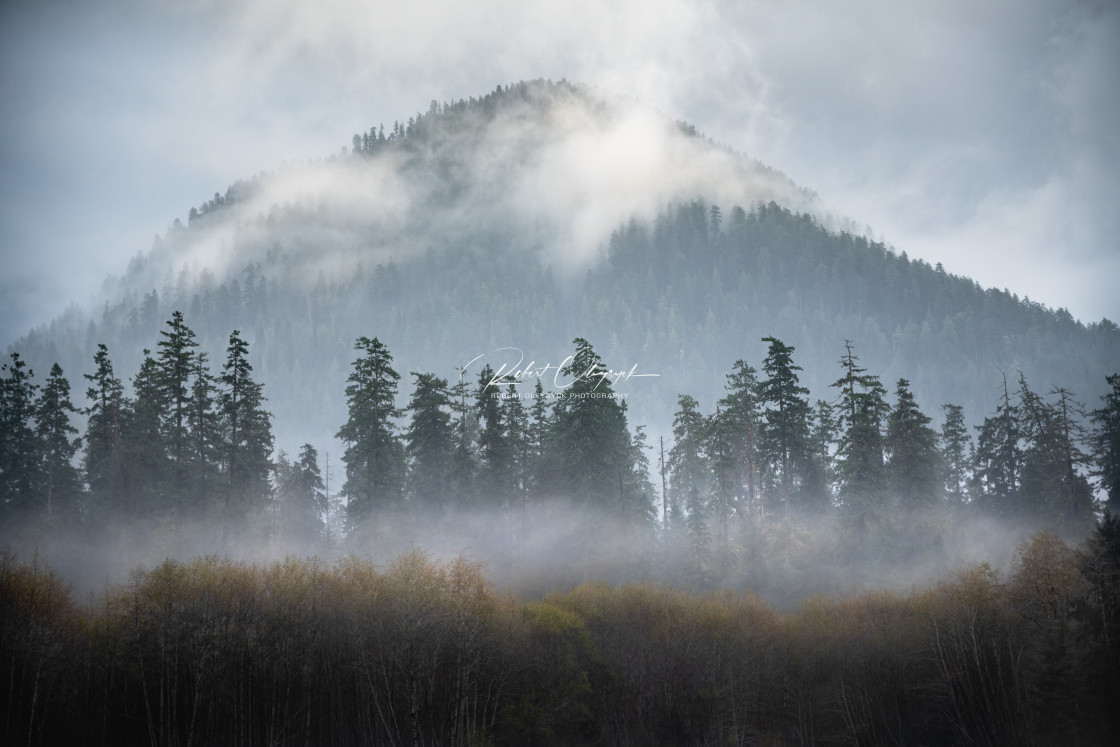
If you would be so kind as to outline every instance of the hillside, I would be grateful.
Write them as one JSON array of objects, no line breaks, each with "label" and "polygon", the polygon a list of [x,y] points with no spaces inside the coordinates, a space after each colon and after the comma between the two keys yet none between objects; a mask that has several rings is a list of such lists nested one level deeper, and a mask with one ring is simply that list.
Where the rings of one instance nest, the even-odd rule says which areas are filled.
[{"label": "hillside", "polygon": [[191,211],[107,286],[101,310],[73,310],[13,345],[38,373],[57,360],[74,382],[90,370],[97,343],[107,344],[119,375],[130,377],[174,310],[181,310],[205,349],[217,359],[231,329],[242,330],[274,416],[279,445],[290,451],[306,440],[326,449],[346,414],[342,392],[358,335],[377,336],[388,345],[401,370],[431,371],[454,380],[457,367],[500,348],[518,347],[530,362],[559,364],[576,335],[592,341],[612,368],[659,374],[619,385],[630,397],[631,420],[666,434],[678,393],[690,392],[707,406],[721,395],[725,375],[736,359],[762,360],[762,336],[774,335],[792,346],[812,396],[829,399],[845,340],[851,340],[864,365],[887,383],[906,376],[926,413],[948,402],[961,404],[974,424],[992,410],[1005,372],[1012,379],[1021,371],[1038,389],[1063,386],[1093,406],[1109,372],[1120,369],[1120,330],[1108,320],[1089,325],[1005,291],[989,289],[841,229],[811,195],[775,171],[703,138],[691,127],[571,84],[536,81],[502,88],[482,98],[438,104],[402,123],[356,135],[339,155],[241,181]]}]

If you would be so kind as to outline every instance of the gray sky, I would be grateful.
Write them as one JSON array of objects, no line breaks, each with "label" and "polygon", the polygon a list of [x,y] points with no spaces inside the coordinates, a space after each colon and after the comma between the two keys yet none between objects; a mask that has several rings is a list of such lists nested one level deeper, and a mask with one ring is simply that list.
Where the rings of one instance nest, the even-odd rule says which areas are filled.
[{"label": "gray sky", "polygon": [[353,133],[427,109],[428,102],[471,97],[523,78],[565,78],[638,97],[720,141],[760,159],[818,193],[826,206],[912,255],[1089,320],[1120,319],[1120,126],[1120,4],[1112,0],[915,0],[710,2],[685,0],[402,2],[359,0],[226,0],[222,2],[9,0],[0,9],[0,346],[59,314],[71,302],[90,303],[106,275],[118,272],[174,220],[233,182],[288,161],[329,155],[348,143]]}]

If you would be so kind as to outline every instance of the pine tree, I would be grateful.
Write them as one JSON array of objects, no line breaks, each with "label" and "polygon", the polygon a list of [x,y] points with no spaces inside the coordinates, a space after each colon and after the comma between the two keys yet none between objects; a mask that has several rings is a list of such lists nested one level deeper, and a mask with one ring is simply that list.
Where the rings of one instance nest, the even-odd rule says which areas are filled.
[{"label": "pine tree", "polygon": [[87,390],[86,395],[91,404],[86,410],[87,422],[85,442],[84,471],[91,495],[92,515],[97,515],[101,507],[108,504],[125,489],[121,442],[126,414],[126,406],[122,381],[115,376],[107,347],[100,343],[94,357],[95,373],[83,375],[92,384]]},{"label": "pine tree", "polygon": [[801,386],[796,372],[803,369],[793,364],[792,355],[794,348],[773,337],[766,337],[761,340],[769,343],[768,353],[763,363],[763,371],[768,377],[760,383],[760,394],[765,410],[761,436],[771,491],[777,494],[768,502],[782,508],[789,518],[795,494],[806,458],[808,434],[808,389]]},{"label": "pine tree", "polygon": [[527,463],[526,467],[527,491],[531,493],[544,492],[549,480],[548,451],[549,432],[551,424],[551,413],[539,377],[535,383],[532,405],[529,410],[527,446]]},{"label": "pine tree", "polygon": [[840,389],[838,408],[841,436],[837,453],[838,460],[839,496],[842,508],[853,523],[857,539],[860,543],[867,539],[872,528],[885,518],[886,490],[883,451],[882,422],[889,409],[883,398],[885,391],[876,375],[867,374],[866,369],[857,365],[858,358],[854,355],[850,341],[845,341],[845,352],[840,361],[845,375],[831,385]]},{"label": "pine tree", "polygon": [[54,363],[35,406],[36,435],[42,451],[41,480],[39,491],[47,519],[51,520],[62,514],[73,514],[76,510],[81,491],[79,474],[72,461],[80,446],[81,440],[73,437],[79,432],[70,421],[71,415],[79,413],[70,401],[70,385],[59,365]]},{"label": "pine tree", "polygon": [[580,337],[573,340],[576,350],[559,372],[566,383],[566,389],[554,406],[556,462],[559,488],[579,504],[598,509],[617,506],[619,477],[631,471],[629,447],[631,440],[626,420],[626,406],[615,398],[610,382],[604,375],[607,369],[589,343]]},{"label": "pine tree", "polygon": [[220,380],[222,388],[219,397],[222,422],[225,476],[224,499],[226,517],[232,519],[242,515],[247,511],[263,506],[270,493],[269,474],[271,467],[269,459],[273,446],[271,415],[264,408],[263,386],[252,379],[252,368],[248,361],[248,344],[241,338],[238,329],[230,334],[226,360]]},{"label": "pine tree", "polygon": [[479,466],[478,481],[479,496],[484,505],[502,507],[508,505],[512,490],[513,454],[503,410],[502,390],[500,386],[493,383],[494,371],[488,364],[481,370],[475,395],[478,420],[480,424],[478,443]]},{"label": "pine tree", "polygon": [[181,311],[175,311],[167,324],[167,329],[161,331],[162,339],[158,343],[159,384],[165,409],[162,420],[163,439],[167,447],[172,467],[172,475],[167,484],[177,515],[183,515],[185,504],[190,495],[190,471],[189,467],[191,447],[189,420],[192,395],[190,381],[193,371],[193,350],[197,345],[194,332],[186,326]]},{"label": "pine tree", "polygon": [[899,379],[896,388],[896,404],[889,414],[884,445],[887,458],[886,473],[888,490],[904,511],[927,510],[937,504],[941,497],[943,472],[937,448],[937,433],[930,427],[931,419],[920,411],[906,379]]},{"label": "pine tree", "polygon": [[173,507],[167,485],[172,473],[172,463],[168,456],[162,422],[166,408],[159,364],[151,356],[149,350],[145,349],[142,364],[133,382],[134,397],[130,408],[126,405],[124,413],[121,440],[121,462],[124,466],[124,489],[110,501],[121,518],[128,518],[155,515]]},{"label": "pine tree", "polygon": [[960,405],[948,404],[942,406],[945,416],[939,439],[941,453],[942,479],[945,492],[951,506],[956,507],[963,506],[969,499],[968,489],[969,475],[969,468],[972,458],[973,443],[964,421],[963,409]]},{"label": "pine tree", "polygon": [[1101,396],[1103,406],[1091,412],[1091,418],[1094,428],[1091,438],[1091,444],[1095,462],[1094,476],[1098,478],[1100,486],[1107,495],[1107,506],[1114,517],[1120,517],[1120,372],[1106,376],[1106,381],[1112,390]]},{"label": "pine tree", "polygon": [[191,437],[191,454],[190,461],[192,469],[190,484],[195,504],[204,511],[210,508],[217,475],[217,461],[220,444],[219,424],[215,407],[215,380],[209,371],[206,352],[198,352],[194,357],[194,376],[191,388],[191,398],[189,416],[189,426]]},{"label": "pine tree", "polygon": [[318,465],[318,452],[312,445],[304,443],[301,448],[298,462],[289,464],[282,453],[277,460],[279,508],[282,526],[286,536],[308,543],[313,547],[326,538],[326,525],[324,520],[329,508],[322,475]]},{"label": "pine tree", "polygon": [[507,446],[509,452],[510,472],[508,483],[511,505],[524,506],[530,481],[530,472],[532,468],[531,431],[529,417],[514,383],[510,383],[507,387],[502,405],[502,418],[504,422]]},{"label": "pine tree", "polygon": [[460,376],[450,391],[450,396],[453,419],[452,428],[454,447],[449,476],[450,497],[457,507],[467,507],[473,505],[476,491],[477,457],[475,447],[478,437],[478,419],[473,403],[467,403],[470,388],[463,370],[459,369]]},{"label": "pine tree", "polygon": [[386,347],[376,338],[359,337],[354,348],[362,353],[354,362],[346,390],[349,418],[336,435],[347,445],[342,459],[346,466],[346,479],[341,492],[346,497],[348,519],[353,527],[381,512],[396,510],[399,506],[404,477],[404,451],[398,436],[394,419],[401,415],[395,405],[399,375],[392,367],[392,357]]},{"label": "pine tree", "polygon": [[698,402],[691,396],[683,394],[678,396],[678,409],[674,417],[673,428],[674,444],[670,450],[667,467],[670,479],[669,520],[669,534],[677,533],[683,530],[687,539],[688,554],[686,575],[694,586],[707,586],[712,573],[711,540],[709,531],[710,505],[709,499],[714,481],[706,450],[709,443],[710,423],[700,411]]},{"label": "pine tree", "polygon": [[978,429],[973,476],[975,500],[980,508],[994,515],[1008,517],[1017,515],[1023,455],[1020,443],[1020,412],[1016,404],[1011,401],[1005,376],[1003,380],[1003,394],[994,414],[987,417]]},{"label": "pine tree", "polygon": [[0,383],[0,517],[13,518],[30,509],[34,502],[34,493],[41,479],[39,457],[41,450],[34,428],[35,394],[39,387],[32,382],[33,373],[17,353],[11,353],[11,363],[4,365],[2,370],[9,373]]},{"label": "pine tree", "polygon": [[414,509],[429,517],[436,515],[432,512],[445,506],[449,497],[451,473],[455,447],[450,412],[451,404],[447,380],[430,373],[410,372],[415,379],[415,386],[411,400],[406,409],[411,415],[408,428],[404,435],[409,464],[408,481],[408,493]]},{"label": "pine tree", "polygon": [[759,383],[757,379],[757,371],[742,360],[737,360],[728,375],[725,387],[727,394],[719,403],[722,421],[726,424],[725,431],[730,462],[727,466],[734,471],[725,478],[737,504],[741,504],[744,510],[751,512],[756,511],[758,498],[758,472],[761,463],[759,429],[761,418]]}]

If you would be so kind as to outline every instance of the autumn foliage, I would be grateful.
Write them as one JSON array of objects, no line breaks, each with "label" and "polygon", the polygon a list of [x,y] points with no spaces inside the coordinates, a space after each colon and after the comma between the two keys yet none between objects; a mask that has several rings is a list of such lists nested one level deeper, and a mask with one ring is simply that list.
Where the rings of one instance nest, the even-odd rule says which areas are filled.
[{"label": "autumn foliage", "polygon": [[441,564],[414,550],[382,569],[352,557],[333,564],[295,558],[263,567],[210,557],[135,572],[129,583],[83,605],[72,600],[60,579],[36,561],[21,563],[9,553],[0,557],[0,686],[6,705],[0,720],[0,739],[8,744],[214,745],[719,744],[1091,744],[1114,737],[1117,724],[1105,705],[1117,676],[1117,536],[1108,519],[1080,552],[1043,533],[1024,542],[1006,578],[984,565],[962,571],[940,585],[902,595],[872,591],[841,599],[814,597],[783,613],[748,593],[692,594],[665,586],[588,584],[528,601],[493,589],[480,566],[462,558]]}]

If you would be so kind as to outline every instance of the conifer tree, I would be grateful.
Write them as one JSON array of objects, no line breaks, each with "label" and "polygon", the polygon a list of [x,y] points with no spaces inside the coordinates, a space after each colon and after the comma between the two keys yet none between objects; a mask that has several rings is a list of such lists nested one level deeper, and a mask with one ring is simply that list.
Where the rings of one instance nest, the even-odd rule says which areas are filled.
[{"label": "conifer tree", "polygon": [[190,464],[191,442],[189,425],[192,393],[190,383],[193,372],[193,350],[197,345],[194,332],[186,326],[181,311],[175,311],[167,324],[167,329],[161,331],[162,339],[158,343],[159,384],[165,409],[162,419],[163,440],[167,448],[172,467],[172,473],[166,485],[171,494],[176,513],[182,515],[190,493]]},{"label": "conifer tree", "polygon": [[831,385],[840,389],[838,408],[841,437],[837,453],[838,460],[839,496],[842,508],[853,523],[859,542],[866,540],[873,525],[885,518],[885,478],[883,454],[882,422],[889,409],[883,398],[885,391],[876,375],[867,374],[866,369],[856,365],[859,359],[854,355],[850,341],[845,341],[845,352],[840,362],[845,374]]},{"label": "conifer tree", "polygon": [[39,387],[32,382],[33,373],[17,353],[12,352],[11,362],[2,367],[8,373],[0,382],[0,467],[0,516],[14,517],[30,509],[34,501],[34,493],[40,481],[40,445],[34,429],[35,393]]},{"label": "conifer tree", "polygon": [[408,480],[408,494],[415,510],[424,512],[443,507],[448,500],[455,445],[450,412],[451,404],[447,380],[430,373],[410,372],[416,381],[412,397],[406,409],[410,414],[410,422],[404,436],[409,465]]},{"label": "conifer tree", "polygon": [[329,509],[322,474],[318,465],[318,452],[312,445],[305,443],[301,447],[298,462],[289,463],[282,453],[278,459],[278,497],[282,528],[287,536],[314,545],[326,538],[326,525],[324,519]]},{"label": "conifer tree", "polygon": [[72,519],[81,492],[80,477],[72,462],[82,440],[73,437],[79,432],[70,421],[70,417],[78,412],[70,400],[70,385],[59,365],[54,363],[35,406],[36,436],[42,450],[40,497],[48,521],[62,514],[71,514]]},{"label": "conifer tree", "polygon": [[698,402],[690,395],[682,394],[678,396],[678,406],[673,425],[674,444],[669,453],[668,470],[670,478],[669,519],[669,533],[684,532],[688,549],[686,574],[694,585],[706,586],[712,573],[711,540],[709,531],[710,505],[709,498],[713,484],[713,477],[706,451],[709,441],[710,424],[700,411]]},{"label": "conifer tree", "polygon": [[121,441],[126,413],[126,406],[122,381],[115,376],[107,347],[100,343],[94,358],[95,374],[85,374],[84,378],[91,382],[86,395],[91,404],[86,410],[87,422],[85,441],[84,471],[95,512],[125,489],[123,477],[125,466],[122,461]]},{"label": "conifer tree", "polygon": [[341,492],[346,498],[348,519],[353,527],[380,512],[396,510],[399,506],[404,477],[404,451],[398,436],[395,420],[401,414],[395,405],[399,375],[392,367],[392,356],[382,342],[362,336],[356,340],[355,347],[362,354],[354,362],[346,389],[349,417],[336,436],[347,445],[342,459],[346,466],[346,479]]},{"label": "conifer tree", "polygon": [[987,417],[978,429],[973,476],[975,499],[979,507],[994,515],[1009,517],[1015,515],[1019,496],[1023,455],[1020,443],[1020,409],[1010,398],[1005,375],[1003,381],[1003,393],[995,413]]},{"label": "conifer tree", "polygon": [[252,379],[252,367],[248,360],[248,344],[242,339],[237,329],[230,334],[226,360],[220,379],[222,389],[219,396],[224,435],[225,501],[226,518],[233,518],[264,504],[270,493],[269,474],[271,466],[269,460],[273,445],[270,413],[264,409],[263,385]]},{"label": "conifer tree", "polygon": [[206,352],[197,352],[194,357],[194,375],[192,383],[189,418],[191,437],[191,460],[192,473],[190,484],[195,497],[193,502],[202,510],[210,510],[217,476],[217,463],[220,441],[218,418],[215,409],[215,380],[209,371]]},{"label": "conifer tree", "polygon": [[142,365],[133,380],[134,395],[130,409],[126,404],[121,436],[124,491],[110,501],[122,518],[148,516],[174,508],[168,486],[173,466],[167,452],[165,434],[162,424],[165,411],[165,390],[162,385],[160,366],[146,348]]},{"label": "conifer tree", "polygon": [[760,383],[761,399],[765,407],[762,434],[762,443],[765,454],[771,490],[774,494],[769,502],[774,508],[781,507],[788,519],[805,460],[808,436],[808,389],[801,386],[797,372],[802,368],[793,363],[792,355],[794,348],[773,337],[766,337],[761,340],[770,344],[762,369],[767,378]]},{"label": "conifer tree", "polygon": [[478,441],[479,466],[478,483],[479,498],[485,506],[506,506],[510,498],[513,467],[513,449],[509,438],[500,385],[492,383],[495,371],[487,364],[481,370],[475,395],[478,419],[480,426]]},{"label": "conifer tree", "polygon": [[736,501],[748,512],[756,511],[758,496],[758,472],[761,463],[759,429],[761,418],[759,383],[757,379],[757,371],[743,360],[737,360],[728,374],[725,389],[727,393],[720,403],[722,421],[727,425],[725,429],[730,468],[734,471],[725,477]]},{"label": "conifer tree", "polygon": [[940,500],[943,480],[937,445],[937,434],[930,426],[931,419],[919,409],[906,379],[899,379],[896,388],[896,404],[889,414],[885,441],[887,485],[892,497],[905,511],[930,509]]},{"label": "conifer tree", "polygon": [[960,405],[946,404],[941,407],[946,413],[939,437],[943,473],[942,477],[945,493],[952,507],[960,507],[969,500],[968,488],[969,476],[969,469],[972,459],[973,443],[964,421],[963,409]]},{"label": "conifer tree", "polygon": [[612,386],[605,376],[606,367],[586,339],[576,338],[573,342],[576,349],[559,372],[567,387],[554,406],[557,461],[558,487],[577,503],[599,509],[617,506],[619,477],[631,471],[629,447],[631,440],[626,421],[626,406],[615,398]]},{"label": "conifer tree", "polygon": [[1108,508],[1114,517],[1120,517],[1120,373],[1114,373],[1105,378],[1111,390],[1101,397],[1103,406],[1091,412],[1091,418],[1094,428],[1091,438],[1092,451],[1095,458],[1095,469],[1093,474],[1098,478],[1100,487],[1105,491]]}]

